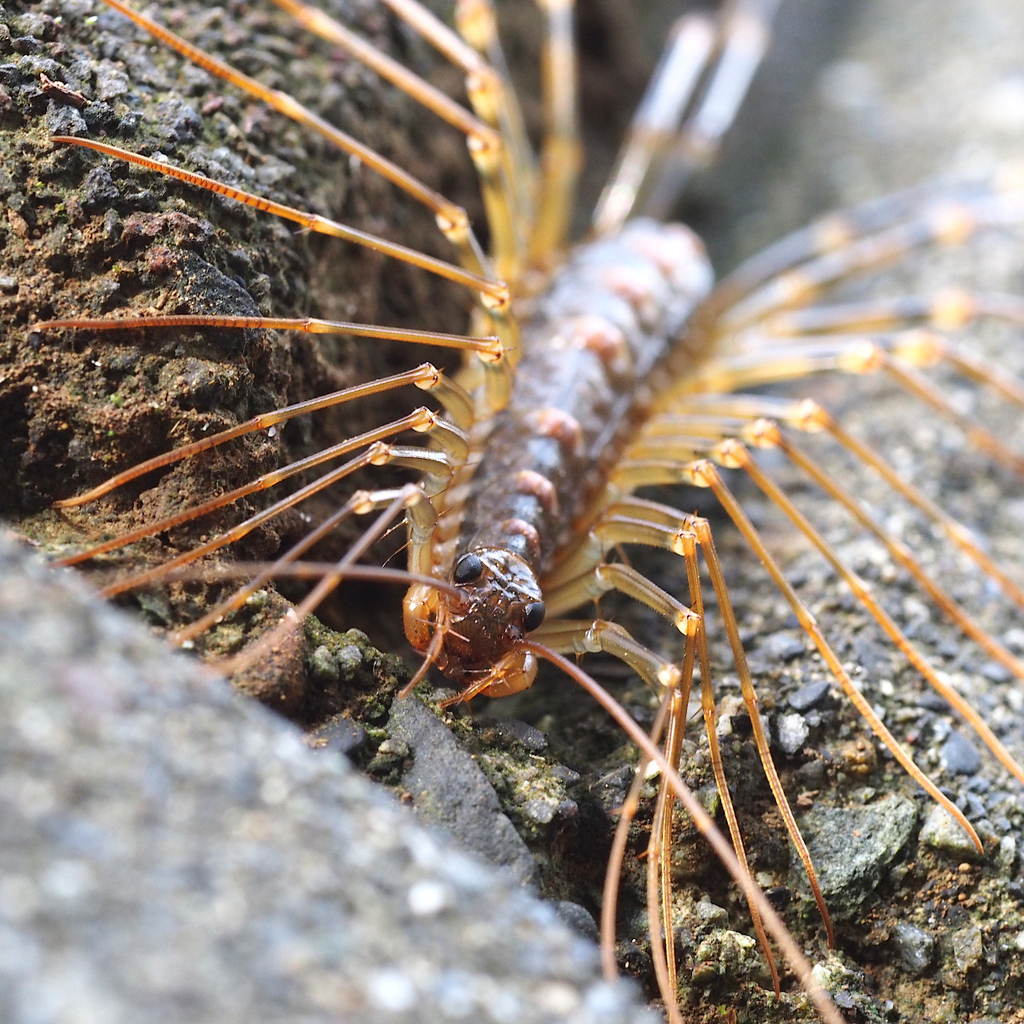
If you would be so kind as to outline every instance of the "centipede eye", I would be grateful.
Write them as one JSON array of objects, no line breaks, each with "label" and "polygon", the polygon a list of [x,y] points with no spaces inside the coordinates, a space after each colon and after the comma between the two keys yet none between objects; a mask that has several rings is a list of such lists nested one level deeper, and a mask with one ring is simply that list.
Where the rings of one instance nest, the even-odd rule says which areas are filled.
[{"label": "centipede eye", "polygon": [[527,605],[524,618],[524,627],[527,632],[531,632],[540,627],[544,620],[546,611],[544,603],[538,601]]},{"label": "centipede eye", "polygon": [[467,553],[456,564],[452,577],[455,584],[467,584],[475,581],[481,577],[484,567],[481,559],[473,553]]}]

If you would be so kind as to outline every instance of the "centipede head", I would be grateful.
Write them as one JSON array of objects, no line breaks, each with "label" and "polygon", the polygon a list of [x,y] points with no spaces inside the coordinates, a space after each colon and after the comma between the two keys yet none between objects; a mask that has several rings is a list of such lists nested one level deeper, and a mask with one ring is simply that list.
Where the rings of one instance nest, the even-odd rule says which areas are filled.
[{"label": "centipede head", "polygon": [[420,650],[427,650],[438,631],[443,636],[434,662],[446,677],[467,688],[459,700],[484,692],[490,696],[504,696],[529,687],[537,673],[535,656],[518,647],[527,634],[542,625],[545,609],[535,573],[524,559],[503,548],[480,548],[463,554],[455,563],[450,578],[457,595],[424,586],[412,586],[405,600],[406,631],[411,643]]}]

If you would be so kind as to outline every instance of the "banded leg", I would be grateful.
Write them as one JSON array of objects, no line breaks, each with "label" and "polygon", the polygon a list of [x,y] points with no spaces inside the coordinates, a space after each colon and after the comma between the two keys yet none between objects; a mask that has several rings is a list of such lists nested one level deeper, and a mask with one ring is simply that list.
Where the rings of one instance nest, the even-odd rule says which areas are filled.
[{"label": "banded leg", "polygon": [[[683,1024],[675,997],[677,990],[677,971],[672,924],[670,854],[671,809],[675,794],[662,774],[647,848],[647,899],[652,960],[670,1023]],[[663,752],[666,762],[678,770],[695,658],[697,629],[686,634],[686,647],[682,667],[674,672],[653,652],[647,650],[646,681],[662,680],[672,675],[676,682],[664,687],[664,696],[649,738],[656,745],[667,730]],[[618,972],[614,954],[618,889],[629,830],[639,806],[639,797],[651,760],[641,753],[634,780],[620,813],[606,872],[601,911],[601,944],[603,971],[608,980],[616,979]],[[562,653],[581,653],[594,647],[613,654],[629,634],[610,623],[598,620],[591,623],[562,621],[537,631],[538,638]],[[774,973],[775,965],[762,930],[763,946]],[[745,871],[749,869],[741,845],[736,854]],[[751,903],[752,918],[760,925],[756,904]]]},{"label": "banded leg", "polygon": [[537,0],[538,5],[546,12],[548,24],[542,59],[542,85],[545,125],[536,216],[529,242],[529,262],[532,267],[546,267],[565,246],[575,203],[576,185],[583,157],[579,134],[577,110],[577,74],[573,12],[575,0]]},{"label": "banded leg", "polygon": [[717,152],[725,133],[733,122],[769,44],[771,25],[779,0],[735,0],[727,6],[722,31],[723,41],[716,66],[694,112],[683,128],[663,163],[641,210],[643,215],[663,219],[669,216],[684,186],[694,172],[708,165]]},{"label": "banded leg", "polygon": [[[705,520],[661,506],[632,499],[612,505],[604,511],[583,543],[576,547],[544,582],[546,594],[580,593],[578,581],[595,575],[606,552],[621,544],[643,544],[669,550],[684,557],[693,607],[704,619],[696,552],[698,543],[703,552],[723,617],[741,684],[744,701],[751,718],[760,757],[774,797],[806,870],[831,943],[833,939],[832,926],[809,855],[776,771],[758,708],[758,700],[709,528]],[[697,649],[702,675],[702,705],[717,783],[738,856],[742,857],[742,838],[729,795],[715,731],[716,719],[710,662],[703,629],[698,632]],[[675,525],[671,529],[666,519]]]},{"label": "banded leg", "polygon": [[929,405],[960,428],[973,446],[1018,475],[1024,475],[1024,457],[1011,450],[998,436],[972,417],[959,411],[941,391],[916,369],[911,360],[930,357],[930,347],[922,344],[920,335],[912,334],[895,338],[843,338],[831,341],[814,340],[809,344],[792,344],[716,360],[702,368],[678,388],[667,391],[659,399],[659,408],[667,409],[691,393],[724,392],[796,379],[827,371],[866,375],[884,371],[900,387]]},{"label": "banded leg", "polygon": [[[525,650],[549,661],[583,689],[604,708],[644,755],[657,764],[678,799],[702,835],[706,837],[714,852],[740,887],[748,900],[756,905],[768,929],[796,974],[798,980],[826,1024],[843,1024],[842,1017],[811,971],[809,962],[749,873],[743,869],[734,852],[702,806],[658,748],[615,700],[594,680],[571,661],[545,645],[531,640],[524,640],[523,646]],[[668,992],[665,998],[672,998],[674,994]]]},{"label": "banded leg", "polygon": [[[870,586],[856,575],[792,501],[754,461],[743,442],[733,437],[727,424],[722,424],[717,431],[722,440],[717,443],[708,441],[709,456],[724,467],[743,469],[768,498],[785,514],[831,565],[887,636],[928,683],[963,716],[996,757],[1016,777],[1024,783],[1024,772],[987,725],[981,715],[947,684],[899,628],[875,597]],[[812,460],[784,438],[778,427],[769,421],[760,420],[753,423],[747,434],[748,440],[759,447],[780,449],[887,546],[897,560],[907,568],[926,591],[967,635],[995,654],[1003,654],[1001,660],[1024,681],[1024,666],[976,624],[948,594],[925,574],[916,560],[864,511],[850,494]],[[660,455],[667,463],[686,458],[682,451],[674,451],[671,438],[660,439]],[[692,437],[680,442],[684,450],[689,451],[693,444]],[[704,423],[709,433],[716,432],[714,423]],[[653,454],[645,444],[645,455]]]},{"label": "banded leg", "polygon": [[[493,237],[499,254],[498,266],[505,264],[504,249],[509,244],[508,233],[522,216],[513,182],[514,170],[504,149],[502,135],[417,75],[373,46],[319,9],[295,0],[272,0],[302,25],[355,58],[467,136],[468,148],[480,178]],[[516,267],[505,267],[512,273]]]},{"label": "banded leg", "polygon": [[268,87],[188,42],[149,17],[137,11],[121,0],[103,0],[111,7],[206,71],[229,82],[300,124],[312,129],[337,147],[361,161],[432,211],[440,228],[455,248],[463,265],[475,273],[481,272],[486,265],[481,249],[473,233],[465,210],[448,200],[403,169],[328,122],[283,92]]},{"label": "banded leg", "polygon": [[652,165],[664,151],[674,134],[713,52],[716,34],[713,22],[706,16],[691,14],[679,19],[673,27],[667,44],[642,100],[635,113],[611,177],[603,191],[592,218],[594,233],[601,235],[617,231],[628,218],[638,200]]},{"label": "banded leg", "polygon": [[828,286],[853,275],[888,265],[928,245],[961,245],[982,230],[1019,226],[1024,216],[1024,195],[1015,181],[1011,192],[972,194],[971,188],[955,189],[924,187],[878,200],[846,213],[834,214],[781,240],[737,268],[721,282],[702,308],[701,320],[721,333],[735,331],[756,322],[772,312],[807,304]]},{"label": "banded leg", "polygon": [[[871,467],[896,492],[942,530],[948,540],[998,583],[1008,598],[1024,611],[1024,589],[997,564],[967,527],[952,517],[901,476],[874,448],[852,435],[820,405],[810,400],[795,401],[750,395],[702,396],[691,397],[686,404],[699,416],[731,416],[746,421],[764,418],[778,421],[806,433],[826,432],[858,462]],[[852,514],[885,543],[896,560],[913,575],[940,607],[992,657],[1020,677],[1020,663],[1005,648],[969,619],[948,595],[924,574],[905,546],[890,536],[864,511],[858,502],[847,506]],[[769,423],[765,426],[738,427],[736,434],[759,447],[768,440],[779,447],[826,490],[846,506],[848,498],[837,483]],[[694,431],[692,416],[658,416],[645,426],[645,436],[654,437],[669,432]]]}]

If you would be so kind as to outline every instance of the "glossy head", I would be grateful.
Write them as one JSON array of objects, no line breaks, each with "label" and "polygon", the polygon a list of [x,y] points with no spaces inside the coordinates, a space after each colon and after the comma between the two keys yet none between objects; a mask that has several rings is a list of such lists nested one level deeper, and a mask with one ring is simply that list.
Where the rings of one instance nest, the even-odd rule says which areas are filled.
[{"label": "glossy head", "polygon": [[450,580],[458,590],[458,596],[436,592],[433,611],[434,628],[443,631],[443,643],[435,664],[449,678],[464,685],[471,685],[500,664],[505,663],[518,642],[543,622],[545,610],[539,585],[532,570],[526,561],[508,550],[500,548],[481,548],[464,554],[455,562]]}]

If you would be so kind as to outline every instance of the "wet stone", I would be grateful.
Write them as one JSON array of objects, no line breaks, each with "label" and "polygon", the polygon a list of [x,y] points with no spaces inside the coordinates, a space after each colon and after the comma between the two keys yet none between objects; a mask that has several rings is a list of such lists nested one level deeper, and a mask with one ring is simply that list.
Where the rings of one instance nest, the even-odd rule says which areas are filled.
[{"label": "wet stone", "polygon": [[808,738],[810,731],[808,723],[802,715],[795,713],[779,716],[776,723],[776,730],[779,747],[788,755],[793,755],[802,749]]},{"label": "wet stone", "polygon": [[922,826],[919,838],[921,843],[961,859],[975,860],[978,856],[978,852],[972,840],[957,821],[941,806],[935,805]]},{"label": "wet stone", "polygon": [[929,967],[934,956],[935,940],[927,931],[905,922],[899,922],[894,926],[893,933],[894,941],[901,960],[906,969],[915,974],[921,974]]},{"label": "wet stone", "polygon": [[[894,795],[865,806],[846,808],[815,807],[800,819],[800,827],[808,842],[810,856],[817,868],[822,891],[834,917],[840,920],[851,915],[878,884],[884,871],[911,837],[917,818],[917,812],[913,802],[903,797]],[[792,869],[796,874],[796,888],[805,895],[810,891],[801,865],[797,862]]]},{"label": "wet stone", "polygon": [[956,731],[952,731],[941,748],[940,755],[942,766],[946,772],[951,774],[972,775],[978,771],[981,763],[980,756],[973,746],[963,735]]},{"label": "wet stone", "polygon": [[788,698],[788,705],[796,711],[805,711],[817,705],[829,693],[830,685],[827,681],[817,681],[809,684],[798,690]]}]

